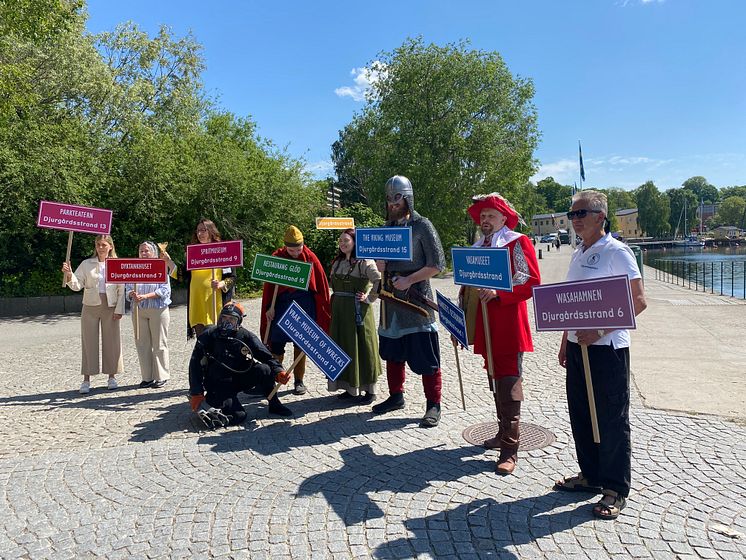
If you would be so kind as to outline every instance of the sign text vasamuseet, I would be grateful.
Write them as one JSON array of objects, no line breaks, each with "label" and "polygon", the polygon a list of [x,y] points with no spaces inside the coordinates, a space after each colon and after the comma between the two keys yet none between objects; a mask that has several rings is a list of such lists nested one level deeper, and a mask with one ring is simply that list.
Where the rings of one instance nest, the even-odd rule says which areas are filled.
[{"label": "sign text vasamuseet", "polygon": [[107,234],[111,233],[112,210],[60,203],[41,200],[36,224],[38,227],[95,234]]},{"label": "sign text vasamuseet", "polygon": [[356,233],[355,245],[356,249],[356,257],[362,259],[412,261],[412,227],[382,227],[380,228],[357,228]]},{"label": "sign text vasamuseet", "polygon": [[512,276],[508,249],[500,248],[477,248],[455,247],[451,249],[455,284],[506,291],[512,291]]},{"label": "sign text vasamuseet", "polygon": [[240,267],[243,266],[243,240],[238,240],[234,241],[224,241],[211,243],[187,245],[187,261],[186,266],[187,270]]},{"label": "sign text vasamuseet", "polygon": [[255,258],[252,270],[251,279],[275,284],[307,291],[312,267],[311,263],[262,254],[257,254]]},{"label": "sign text vasamuseet", "polygon": [[626,275],[616,276],[544,285],[533,287],[533,301],[537,331],[554,331],[596,329],[635,329],[636,325],[629,281]]},{"label": "sign text vasamuseet", "polygon": [[114,283],[153,284],[166,283],[168,278],[167,271],[167,263],[162,259],[120,258],[108,258],[105,262],[105,277],[107,283]]},{"label": "sign text vasamuseet", "polygon": [[280,318],[277,323],[281,330],[289,336],[294,344],[300,348],[331,381],[335,381],[351,361],[350,357],[328,336],[318,324],[314,322],[296,302],[292,302],[291,306]]}]

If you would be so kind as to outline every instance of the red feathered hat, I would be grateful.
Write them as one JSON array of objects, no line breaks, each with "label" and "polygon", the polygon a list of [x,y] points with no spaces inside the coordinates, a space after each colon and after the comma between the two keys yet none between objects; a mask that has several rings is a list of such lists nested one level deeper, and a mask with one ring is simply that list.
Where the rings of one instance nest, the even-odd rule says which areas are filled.
[{"label": "red feathered hat", "polygon": [[519,222],[523,222],[522,218],[508,201],[498,193],[492,193],[485,195],[477,195],[472,198],[473,204],[468,208],[468,212],[473,220],[480,225],[480,214],[483,209],[488,208],[496,209],[506,217],[506,224],[509,229],[513,230],[517,226]]}]

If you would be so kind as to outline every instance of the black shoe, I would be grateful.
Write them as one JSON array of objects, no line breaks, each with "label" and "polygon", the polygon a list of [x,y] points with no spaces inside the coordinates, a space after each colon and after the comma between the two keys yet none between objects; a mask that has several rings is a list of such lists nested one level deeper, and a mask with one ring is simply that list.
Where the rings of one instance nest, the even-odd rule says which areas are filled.
[{"label": "black shoe", "polygon": [[147,381],[144,380],[140,382],[139,387],[140,388],[146,388],[151,386],[154,382],[153,380]]},{"label": "black shoe", "polygon": [[372,412],[375,414],[382,414],[397,410],[404,409],[405,403],[403,393],[393,393],[384,401],[372,407]]},{"label": "black shoe", "polygon": [[359,404],[364,405],[371,404],[376,398],[375,394],[367,393],[358,397],[358,400]]},{"label": "black shoe", "polygon": [[276,395],[269,401],[268,408],[268,412],[275,415],[287,417],[292,416],[291,410],[280,402]]},{"label": "black shoe", "polygon": [[429,428],[437,426],[439,422],[441,415],[441,408],[440,403],[435,403],[428,400],[427,405],[426,412],[420,423],[420,427]]},{"label": "black shoe", "polygon": [[348,400],[354,398],[353,395],[351,395],[346,391],[343,392],[337,395],[337,398],[341,400]]},{"label": "black shoe", "polygon": [[302,395],[307,393],[307,388],[304,384],[302,380],[296,380],[294,383],[294,388],[293,393],[296,395]]},{"label": "black shoe", "polygon": [[152,383],[152,388],[157,389],[157,388],[161,388],[166,385],[167,381],[168,380],[159,380]]}]

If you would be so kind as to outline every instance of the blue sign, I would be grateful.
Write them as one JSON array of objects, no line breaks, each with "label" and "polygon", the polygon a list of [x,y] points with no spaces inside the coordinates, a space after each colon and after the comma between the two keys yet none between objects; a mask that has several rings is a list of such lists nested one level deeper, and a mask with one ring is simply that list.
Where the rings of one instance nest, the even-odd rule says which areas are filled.
[{"label": "blue sign", "polygon": [[469,347],[467,335],[466,321],[464,311],[452,302],[445,296],[441,292],[436,290],[437,302],[439,310],[439,316],[441,324],[455,337],[462,346]]},{"label": "blue sign", "polygon": [[356,257],[362,259],[369,259],[399,261],[412,261],[412,227],[382,227],[380,228],[357,228],[355,237]]},{"label": "blue sign", "polygon": [[509,254],[509,250],[502,248],[473,248],[455,247],[451,249],[455,284],[506,291],[512,291],[512,278]]},{"label": "blue sign", "polygon": [[290,337],[293,343],[299,347],[331,381],[335,381],[351,361],[350,357],[327,335],[320,326],[311,319],[308,315],[295,301],[291,305],[278,321],[278,325],[282,331]]}]

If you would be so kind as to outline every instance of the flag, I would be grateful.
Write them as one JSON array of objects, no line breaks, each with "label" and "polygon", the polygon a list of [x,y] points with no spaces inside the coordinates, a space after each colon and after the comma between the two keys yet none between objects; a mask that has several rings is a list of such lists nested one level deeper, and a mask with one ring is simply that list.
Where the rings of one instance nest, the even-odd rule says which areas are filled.
[{"label": "flag", "polygon": [[572,192],[572,195],[575,195],[578,189],[577,188],[577,182],[575,182],[574,185]]},{"label": "flag", "polygon": [[581,145],[579,140],[579,157],[580,175],[582,180],[585,180],[585,175],[583,161],[582,154],[582,150]]}]

